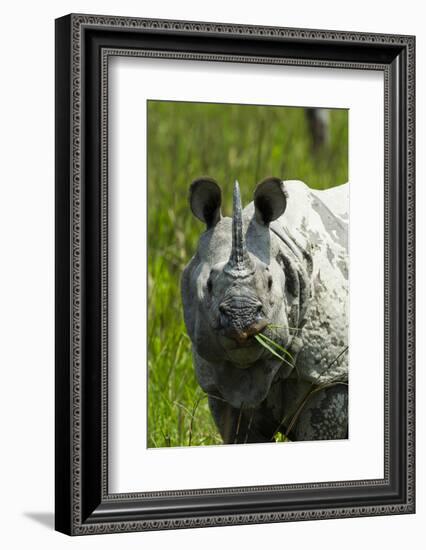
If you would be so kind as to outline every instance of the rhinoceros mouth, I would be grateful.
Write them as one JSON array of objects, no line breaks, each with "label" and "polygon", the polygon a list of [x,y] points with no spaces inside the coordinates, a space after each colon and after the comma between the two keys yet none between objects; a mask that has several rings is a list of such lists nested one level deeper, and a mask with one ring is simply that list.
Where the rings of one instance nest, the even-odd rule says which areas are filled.
[{"label": "rhinoceros mouth", "polygon": [[248,368],[253,366],[264,354],[264,348],[260,347],[253,335],[239,342],[234,338],[222,335],[221,340],[222,349],[223,349],[227,360],[239,368]]},{"label": "rhinoceros mouth", "polygon": [[268,322],[265,318],[259,318],[254,322],[247,326],[243,328],[236,326],[232,326],[232,325],[224,330],[224,335],[229,338],[237,342],[238,346],[245,346],[254,344],[254,337],[262,331],[267,326]]}]

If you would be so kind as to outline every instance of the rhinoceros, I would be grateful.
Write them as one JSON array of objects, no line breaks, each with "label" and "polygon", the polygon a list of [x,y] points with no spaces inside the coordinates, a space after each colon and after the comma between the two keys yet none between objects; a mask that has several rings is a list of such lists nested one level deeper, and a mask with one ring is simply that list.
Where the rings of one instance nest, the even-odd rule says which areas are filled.
[{"label": "rhinoceros", "polygon": [[[201,387],[208,396],[209,408],[225,444],[273,442],[281,432],[291,441],[348,438],[348,184],[324,191],[314,191],[301,181],[284,181],[274,177],[265,178],[255,189],[253,201],[243,209],[238,182],[234,185],[232,218],[221,215],[221,189],[215,180],[203,176],[190,185],[189,202],[193,214],[207,226],[201,235],[196,252],[183,271],[181,289],[185,325],[191,340],[196,377]],[[273,341],[269,348],[259,342],[260,334]]]}]

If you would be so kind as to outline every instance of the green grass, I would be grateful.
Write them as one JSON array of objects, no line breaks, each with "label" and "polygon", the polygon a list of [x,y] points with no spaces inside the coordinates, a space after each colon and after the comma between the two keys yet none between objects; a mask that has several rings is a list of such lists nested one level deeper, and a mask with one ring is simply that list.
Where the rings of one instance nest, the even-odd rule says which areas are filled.
[{"label": "green grass", "polygon": [[235,179],[239,180],[244,205],[250,202],[256,183],[270,174],[285,179],[300,179],[313,188],[326,188],[344,183],[348,180],[347,150],[348,146],[348,113],[344,110],[332,110],[330,120],[330,143],[319,153],[313,153],[304,110],[296,108],[249,106],[149,101],[148,106],[148,395],[148,447],[221,444],[221,440],[208,409],[207,399],[197,384],[192,364],[191,345],[183,322],[179,283],[182,270],[195,251],[199,236],[204,229],[203,225],[191,215],[187,200],[189,186],[192,180],[202,175],[208,175],[216,179],[223,188],[223,213],[229,216],[232,206],[232,187]]}]

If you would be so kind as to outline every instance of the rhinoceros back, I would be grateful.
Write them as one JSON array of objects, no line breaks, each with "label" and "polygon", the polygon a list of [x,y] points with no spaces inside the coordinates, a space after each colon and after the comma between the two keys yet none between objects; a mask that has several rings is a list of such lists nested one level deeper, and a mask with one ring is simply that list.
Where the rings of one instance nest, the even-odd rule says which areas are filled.
[{"label": "rhinoceros back", "polygon": [[309,281],[309,290],[303,300],[307,300],[307,304],[300,304],[305,323],[300,334],[303,344],[298,355],[297,365],[300,376],[309,382],[321,383],[347,379],[348,369],[348,237],[348,184],[324,191],[312,190],[300,181],[285,181],[285,186],[288,196],[288,204],[285,213],[271,224],[271,230],[286,243],[291,242],[296,251],[305,255],[306,275]]}]

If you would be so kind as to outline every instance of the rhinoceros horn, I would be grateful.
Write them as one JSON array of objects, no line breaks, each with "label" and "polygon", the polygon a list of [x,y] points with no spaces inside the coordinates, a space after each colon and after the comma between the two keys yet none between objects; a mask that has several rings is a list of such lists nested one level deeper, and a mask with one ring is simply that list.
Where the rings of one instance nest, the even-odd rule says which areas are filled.
[{"label": "rhinoceros horn", "polygon": [[253,263],[248,253],[243,233],[243,223],[241,199],[238,181],[235,181],[233,196],[232,240],[232,248],[230,257],[224,269],[224,271],[233,277],[243,278],[251,275],[254,271]]}]

